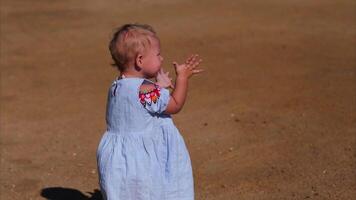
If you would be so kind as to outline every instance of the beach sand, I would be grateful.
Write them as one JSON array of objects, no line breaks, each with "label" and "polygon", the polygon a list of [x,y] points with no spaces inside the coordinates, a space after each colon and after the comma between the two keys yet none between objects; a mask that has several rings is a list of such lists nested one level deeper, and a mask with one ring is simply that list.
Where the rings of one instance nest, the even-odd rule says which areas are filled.
[{"label": "beach sand", "polygon": [[95,154],[98,143],[105,129],[105,109],[107,89],[118,73],[110,64],[111,60],[108,45],[113,29],[125,23],[146,23],[152,25],[161,39],[164,70],[174,76],[173,61],[182,62],[192,53],[198,53],[203,60],[201,67],[206,71],[191,78],[187,100],[182,111],[173,117],[176,125],[184,138],[192,160],[196,200],[323,199],[348,200],[356,197],[356,22],[356,2],[350,0],[313,2],[304,0],[298,1],[259,0],[195,1],[144,1],[138,0],[122,2],[113,0],[103,1],[18,1],[2,0],[1,5],[1,175],[0,193],[2,200],[45,199],[99,200],[99,196]]}]

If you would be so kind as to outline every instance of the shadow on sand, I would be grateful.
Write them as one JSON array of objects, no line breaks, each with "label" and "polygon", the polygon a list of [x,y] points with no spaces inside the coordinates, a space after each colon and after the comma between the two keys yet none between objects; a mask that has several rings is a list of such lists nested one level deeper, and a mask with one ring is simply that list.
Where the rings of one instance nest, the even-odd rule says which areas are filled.
[{"label": "shadow on sand", "polygon": [[75,189],[58,187],[49,187],[51,188],[46,188],[42,189],[41,194],[41,196],[47,199],[48,200],[103,200],[102,197],[100,190],[96,189],[95,188],[94,192],[85,192],[89,195],[84,194],[81,192]]}]

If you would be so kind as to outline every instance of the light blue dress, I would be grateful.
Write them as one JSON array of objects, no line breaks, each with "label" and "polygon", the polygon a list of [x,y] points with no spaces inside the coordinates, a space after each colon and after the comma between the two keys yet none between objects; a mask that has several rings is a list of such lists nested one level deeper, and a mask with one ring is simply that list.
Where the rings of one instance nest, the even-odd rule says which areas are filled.
[{"label": "light blue dress", "polygon": [[145,81],[153,82],[148,79],[137,77],[130,77],[120,78],[118,77],[112,84],[108,91],[106,113],[106,118],[107,128],[102,136],[97,149],[96,155],[100,189],[104,200],[194,200],[194,185],[192,169],[190,157],[183,138],[179,131],[174,124],[170,115],[162,113],[167,107],[170,96],[169,90],[158,86],[159,96],[156,102],[147,102],[145,105],[140,102],[139,93],[140,85]]}]

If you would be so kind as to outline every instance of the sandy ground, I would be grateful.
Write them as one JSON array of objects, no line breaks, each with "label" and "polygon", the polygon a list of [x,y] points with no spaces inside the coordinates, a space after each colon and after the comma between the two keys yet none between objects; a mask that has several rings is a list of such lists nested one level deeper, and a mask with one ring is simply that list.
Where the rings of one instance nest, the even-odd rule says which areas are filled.
[{"label": "sandy ground", "polygon": [[124,23],[135,22],[152,24],[161,38],[164,61],[163,67],[174,75],[172,61],[182,62],[190,53],[199,53],[204,60],[201,65],[206,71],[202,74],[192,78],[187,101],[183,110],[173,117],[186,142],[192,161],[197,200],[308,199],[323,199],[348,200],[356,198],[356,18],[356,2],[350,0],[330,1],[257,0],[201,1],[145,1],[139,0],[120,2],[115,0],[61,1],[18,1],[2,0],[1,8],[1,199],[100,200],[95,153],[100,138],[105,129],[105,109],[107,88],[118,73],[110,66],[111,60],[107,47],[112,29]]}]

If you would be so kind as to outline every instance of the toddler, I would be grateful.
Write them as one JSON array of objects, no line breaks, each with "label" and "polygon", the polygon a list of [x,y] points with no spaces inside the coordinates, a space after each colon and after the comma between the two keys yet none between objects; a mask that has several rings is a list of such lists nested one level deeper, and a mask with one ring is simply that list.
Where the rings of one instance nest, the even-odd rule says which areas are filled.
[{"label": "toddler", "polygon": [[[187,95],[188,79],[193,75],[204,71],[196,68],[202,61],[197,54],[190,56],[183,64],[173,63],[176,74],[175,85],[161,67],[163,58],[160,52],[160,41],[155,31],[150,25],[134,23],[121,26],[114,33],[109,48],[115,66],[120,72],[109,88],[108,92],[106,110],[106,118],[107,128],[99,143],[96,154],[100,188],[104,200],[194,200],[194,186],[191,162],[189,154],[182,136],[172,121],[171,115],[179,112],[182,108]],[[168,87],[172,87],[172,93],[167,89]],[[155,77],[155,81],[149,80]]]}]

